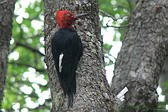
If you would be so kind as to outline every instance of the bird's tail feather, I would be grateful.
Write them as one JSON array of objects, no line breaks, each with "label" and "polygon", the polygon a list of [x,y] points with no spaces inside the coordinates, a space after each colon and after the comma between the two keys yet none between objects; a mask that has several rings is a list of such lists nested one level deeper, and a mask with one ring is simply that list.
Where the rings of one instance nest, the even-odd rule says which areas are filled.
[{"label": "bird's tail feather", "polygon": [[76,78],[75,75],[72,81],[68,91],[67,90],[68,100],[68,108],[73,106],[73,97],[75,93],[76,95]]},{"label": "bird's tail feather", "polygon": [[68,108],[73,106],[73,94],[69,94],[68,97]]}]

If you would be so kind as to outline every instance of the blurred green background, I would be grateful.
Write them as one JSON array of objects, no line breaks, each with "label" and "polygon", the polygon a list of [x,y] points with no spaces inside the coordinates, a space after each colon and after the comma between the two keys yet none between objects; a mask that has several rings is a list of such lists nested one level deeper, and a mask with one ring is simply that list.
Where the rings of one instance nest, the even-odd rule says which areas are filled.
[{"label": "blurred green background", "polygon": [[[8,72],[6,84],[5,94],[2,105],[3,109],[0,109],[4,112],[49,112],[51,107],[51,99],[46,68],[44,61],[44,31],[43,33],[44,27],[44,8],[42,0],[17,0],[15,7],[13,22],[13,34],[12,38],[10,42],[10,52],[9,57]],[[109,83],[111,83],[111,79],[113,75],[114,63],[118,53],[122,44],[123,35],[126,28],[121,26],[128,25],[130,16],[135,6],[135,0],[99,0],[100,11],[100,15],[101,33],[103,37],[104,45],[104,49],[106,68],[106,75]],[[165,109],[167,102],[165,98],[160,104],[160,108]],[[167,82],[165,85],[165,90],[167,90],[166,88],[168,84]],[[111,15],[113,18],[112,20]]]}]

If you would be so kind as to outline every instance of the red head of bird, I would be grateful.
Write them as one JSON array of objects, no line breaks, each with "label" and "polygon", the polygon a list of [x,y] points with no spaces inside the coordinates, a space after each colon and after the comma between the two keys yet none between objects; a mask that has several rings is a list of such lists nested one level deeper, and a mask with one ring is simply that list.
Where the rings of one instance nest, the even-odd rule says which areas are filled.
[{"label": "red head of bird", "polygon": [[77,18],[76,19],[75,14],[67,10],[60,10],[56,11],[56,20],[58,24],[59,28],[72,28],[72,24],[74,23]]}]

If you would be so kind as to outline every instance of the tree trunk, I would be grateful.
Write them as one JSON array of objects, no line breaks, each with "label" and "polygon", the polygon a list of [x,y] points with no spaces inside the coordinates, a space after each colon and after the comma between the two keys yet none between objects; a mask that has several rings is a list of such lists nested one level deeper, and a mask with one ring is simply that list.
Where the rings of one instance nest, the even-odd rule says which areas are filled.
[{"label": "tree trunk", "polygon": [[125,100],[123,104],[123,112],[155,112],[157,108],[158,96],[156,90],[158,86],[159,77],[165,58],[165,57],[168,52],[168,38],[168,0],[139,0],[136,7],[134,11],[130,22],[132,25],[128,27],[123,43],[122,47],[115,64],[114,76],[112,82],[112,91],[117,95],[124,87],[128,87],[128,91],[125,95]]},{"label": "tree trunk", "polygon": [[[83,3],[82,3],[78,1],[78,5],[75,2],[71,3],[65,2],[69,0],[46,0],[44,1],[45,7],[45,45],[46,59],[45,59],[47,66],[49,74],[49,78],[52,100],[52,112],[66,112],[92,112],[90,111],[99,112],[112,112],[113,110],[113,102],[111,102],[115,99],[113,97],[110,93],[108,84],[104,74],[104,70],[102,46],[102,40],[100,36],[99,18],[98,13],[98,4],[97,0],[88,0],[87,2]],[[77,79],[77,92],[74,98],[74,102],[73,106],[74,107],[67,110],[67,100],[63,95],[62,89],[61,89],[55,69],[53,60],[51,52],[51,40],[52,36],[55,32],[57,30],[54,18],[54,14],[56,9],[65,9],[65,7],[69,10],[74,11],[78,13],[86,13],[92,10],[92,14],[88,17],[86,17],[77,21],[75,25],[75,28],[80,36],[81,37],[84,48],[84,53],[82,58],[78,67],[76,81]]]},{"label": "tree trunk", "polygon": [[8,60],[7,56],[8,58],[9,45],[12,33],[12,21],[14,9],[15,0],[3,0],[3,1],[1,0],[0,3],[0,76],[1,74],[0,79],[0,109],[1,107],[1,103],[3,99],[5,83],[7,71],[7,64]]}]

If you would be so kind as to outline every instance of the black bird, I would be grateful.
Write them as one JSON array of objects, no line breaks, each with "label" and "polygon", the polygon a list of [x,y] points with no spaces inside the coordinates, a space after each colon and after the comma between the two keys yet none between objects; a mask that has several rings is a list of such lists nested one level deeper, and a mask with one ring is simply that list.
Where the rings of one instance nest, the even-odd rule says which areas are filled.
[{"label": "black bird", "polygon": [[68,98],[68,108],[73,106],[73,95],[76,94],[76,72],[79,60],[83,54],[83,46],[80,38],[77,33],[72,27],[71,25],[75,22],[76,18],[75,18],[74,14],[69,11],[65,10],[61,10],[63,11],[57,11],[56,14],[56,20],[58,24],[59,28],[59,29],[54,35],[52,39],[52,51],[53,57],[59,80],[61,86],[63,90],[65,97],[67,94]]}]

